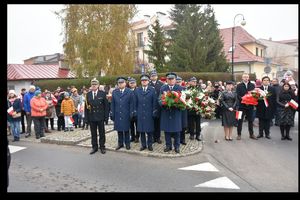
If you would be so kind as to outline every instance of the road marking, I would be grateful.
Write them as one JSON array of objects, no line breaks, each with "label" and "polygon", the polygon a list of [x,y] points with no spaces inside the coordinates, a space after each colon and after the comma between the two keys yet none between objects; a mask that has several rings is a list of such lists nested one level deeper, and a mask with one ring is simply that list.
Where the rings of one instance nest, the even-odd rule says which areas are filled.
[{"label": "road marking", "polygon": [[179,170],[187,170],[202,171],[219,171],[218,169],[214,167],[211,163],[207,162],[199,164],[186,167],[182,168],[179,168]]},{"label": "road marking", "polygon": [[201,128],[205,128],[204,127],[209,125],[209,122],[204,122],[202,123],[201,124]]},{"label": "road marking", "polygon": [[219,177],[221,178],[214,179],[200,184],[195,186],[196,187],[207,187],[216,188],[233,189],[240,189],[237,185],[232,182],[229,178],[225,177]]},{"label": "road marking", "polygon": [[10,153],[14,153],[21,150],[26,149],[26,147],[23,147],[10,145],[9,146]]}]

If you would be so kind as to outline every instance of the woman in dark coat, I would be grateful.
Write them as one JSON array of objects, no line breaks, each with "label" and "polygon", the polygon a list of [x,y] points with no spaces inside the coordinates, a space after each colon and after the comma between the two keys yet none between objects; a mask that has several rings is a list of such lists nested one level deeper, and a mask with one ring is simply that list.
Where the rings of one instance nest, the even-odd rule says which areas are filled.
[{"label": "woman in dark coat", "polygon": [[281,136],[281,140],[286,140],[284,139],[291,140],[293,139],[289,136],[290,127],[294,125],[294,123],[295,109],[294,109],[288,104],[292,99],[297,102],[296,97],[294,93],[291,88],[290,84],[288,83],[284,83],[280,92],[278,96],[277,95],[277,100],[278,108],[279,118],[278,122],[280,127],[282,138]]},{"label": "woman in dark coat", "polygon": [[222,92],[221,91],[220,102],[222,110],[222,126],[224,126],[225,138],[225,140],[230,141],[228,140],[232,141],[232,135],[233,127],[236,126],[237,122],[236,118],[235,117],[235,109],[237,101],[237,96],[236,92],[233,91],[233,82],[230,81],[226,82],[226,90]]}]

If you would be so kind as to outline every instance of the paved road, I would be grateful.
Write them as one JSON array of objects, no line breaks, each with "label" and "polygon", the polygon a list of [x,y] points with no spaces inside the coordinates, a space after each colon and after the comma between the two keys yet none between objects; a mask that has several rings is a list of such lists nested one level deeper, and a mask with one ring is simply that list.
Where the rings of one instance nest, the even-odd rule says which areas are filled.
[{"label": "paved road", "polygon": [[[12,153],[12,159],[10,171],[10,185],[7,192],[118,192],[261,192],[280,191],[298,192],[298,118],[296,125],[292,130],[293,141],[281,141],[278,127],[272,127],[272,141],[265,138],[255,141],[248,138],[246,123],[243,130],[241,142],[236,140],[230,142],[223,140],[223,131],[219,121],[209,121],[209,125],[204,128],[204,149],[201,153],[191,156],[176,158],[157,158],[109,151],[104,155],[98,153],[89,156],[90,149],[74,146],[66,146],[22,141],[10,144],[27,148]],[[185,171],[179,168],[191,169]],[[215,143],[216,138],[221,142]],[[14,147],[10,148],[19,150]]]}]

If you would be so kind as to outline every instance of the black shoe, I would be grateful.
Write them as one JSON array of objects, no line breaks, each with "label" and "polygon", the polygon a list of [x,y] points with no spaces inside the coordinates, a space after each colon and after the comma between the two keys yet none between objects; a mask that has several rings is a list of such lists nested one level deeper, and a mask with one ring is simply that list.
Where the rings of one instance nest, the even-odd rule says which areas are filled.
[{"label": "black shoe", "polygon": [[58,127],[57,131],[61,131],[60,127],[59,129]]},{"label": "black shoe", "polygon": [[153,151],[153,149],[151,145],[150,147],[148,147],[149,152],[150,151]]},{"label": "black shoe", "polygon": [[106,149],[104,148],[100,148],[101,153],[104,154],[106,153]]},{"label": "black shoe", "polygon": [[130,146],[126,146],[126,149],[129,150],[130,150]]},{"label": "black shoe", "polygon": [[201,141],[200,137],[196,137],[197,142],[198,141]]},{"label": "black shoe", "polygon": [[189,138],[190,140],[194,140],[194,136],[190,136]]},{"label": "black shoe", "polygon": [[162,142],[159,138],[157,141],[158,144],[162,144]]},{"label": "black shoe", "polygon": [[286,137],[287,140],[292,141],[292,138],[290,137]]},{"label": "black shoe", "polygon": [[137,137],[134,141],[134,143],[138,143],[139,141],[139,139]]},{"label": "black shoe", "polygon": [[263,136],[264,135],[259,135],[255,138],[262,138]]},{"label": "black shoe", "polygon": [[281,136],[281,140],[285,140],[287,138],[283,136],[282,138]]},{"label": "black shoe", "polygon": [[187,144],[184,142],[180,142],[180,144],[185,145]]},{"label": "black shoe", "polygon": [[97,149],[92,149],[90,153],[91,154],[93,154],[97,152],[99,150]]},{"label": "black shoe", "polygon": [[146,147],[142,147],[141,146],[140,151],[142,151],[146,149]]},{"label": "black shoe", "polygon": [[11,141],[14,142],[21,140],[17,137],[14,137],[14,140]]},{"label": "black shoe", "polygon": [[118,150],[124,147],[123,145],[119,146],[114,150]]},{"label": "black shoe", "polygon": [[272,138],[268,135],[264,136],[268,139],[270,139]]},{"label": "black shoe", "polygon": [[26,135],[25,133],[25,138],[27,138],[31,136],[30,132],[29,134],[28,132]]},{"label": "black shoe", "polygon": [[175,148],[175,152],[177,153],[181,153],[180,152],[179,148]]},{"label": "black shoe", "polygon": [[171,148],[166,147],[164,150],[164,152],[168,152],[171,151]]},{"label": "black shoe", "polygon": [[40,136],[36,136],[36,139],[40,139]]},{"label": "black shoe", "polygon": [[41,138],[46,136],[43,134],[40,135]]}]

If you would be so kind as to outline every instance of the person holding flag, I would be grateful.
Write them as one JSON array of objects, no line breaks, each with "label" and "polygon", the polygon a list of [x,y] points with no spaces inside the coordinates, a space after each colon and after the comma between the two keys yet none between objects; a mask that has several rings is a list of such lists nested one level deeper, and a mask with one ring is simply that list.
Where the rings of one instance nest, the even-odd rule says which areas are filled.
[{"label": "person holding flag", "polygon": [[[232,136],[233,127],[237,125],[237,122],[238,116],[236,120],[236,114],[235,110],[237,102],[237,95],[235,91],[233,91],[233,82],[231,81],[227,81],[226,84],[226,89],[220,93],[220,103],[222,112],[222,126],[224,126],[225,140],[229,141],[233,141]],[[236,112],[239,113],[239,111]]]},{"label": "person holding flag", "polygon": [[280,127],[281,135],[281,140],[292,140],[292,139],[289,134],[290,128],[295,125],[294,124],[294,119],[296,110],[298,107],[297,101],[298,101],[294,93],[291,88],[290,84],[286,82],[286,83],[283,84],[282,88],[277,97],[276,102],[277,100],[278,110],[279,116],[278,123]]},{"label": "person holding flag", "polygon": [[270,134],[270,123],[273,118],[275,113],[276,103],[276,92],[274,87],[270,85],[270,79],[267,75],[262,78],[262,86],[259,88],[264,91],[268,97],[264,97],[262,100],[258,100],[258,103],[256,107],[256,116],[259,120],[259,134],[256,138],[262,138],[263,136],[263,132],[265,132],[265,136],[267,139],[271,139]]},{"label": "person holding flag", "polygon": [[65,123],[65,127],[64,132],[71,131],[73,131],[73,125],[74,121],[72,117],[72,114],[75,113],[75,108],[73,100],[70,97],[69,93],[67,92],[65,92],[64,95],[64,100],[62,101],[61,108],[61,112],[64,116]]}]

